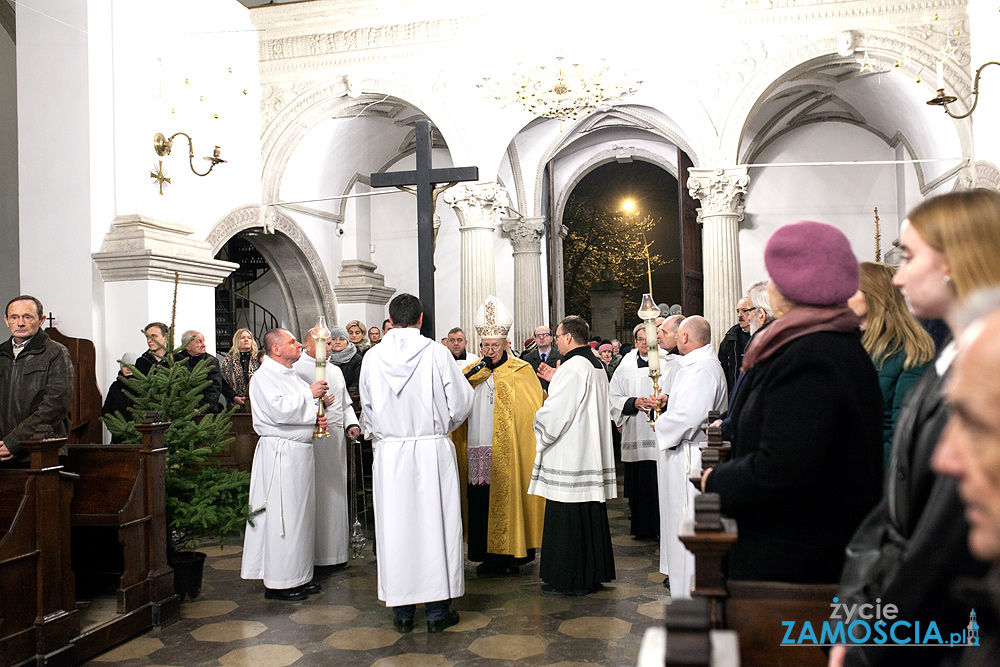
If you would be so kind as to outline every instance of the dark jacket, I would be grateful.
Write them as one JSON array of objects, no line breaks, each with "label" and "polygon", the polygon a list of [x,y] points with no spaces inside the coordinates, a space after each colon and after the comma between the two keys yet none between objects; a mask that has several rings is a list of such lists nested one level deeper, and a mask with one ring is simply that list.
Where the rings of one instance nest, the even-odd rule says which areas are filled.
[{"label": "dark jacket", "polygon": [[[132,416],[129,410],[133,405],[133,401],[127,393],[128,387],[125,381],[125,377],[120,370],[117,378],[110,386],[107,392],[106,398],[102,408],[102,417],[106,418],[111,415],[116,413],[127,419],[131,419]],[[112,434],[111,440],[112,444],[122,443],[122,437]]]},{"label": "dark jacket", "polygon": [[880,387],[883,397],[883,443],[884,465],[888,466],[889,457],[895,425],[907,394],[923,375],[929,364],[913,367],[904,371],[906,351],[902,349],[885,358],[877,369]]},{"label": "dark jacket", "polygon": [[[536,373],[541,363],[540,351],[537,348],[526,353],[521,359],[530,364]],[[557,362],[563,359],[562,355],[558,351],[555,345],[551,345],[547,353],[546,364],[554,368]],[[549,383],[546,380],[539,378],[542,388],[547,392]]]},{"label": "dark jacket", "polygon": [[42,427],[51,426],[54,437],[65,437],[69,435],[74,383],[74,370],[69,352],[63,345],[50,339],[43,330],[39,330],[15,359],[12,338],[0,345],[0,438],[13,456],[18,458],[25,454],[21,443],[29,439]]},{"label": "dark jacket", "polygon": [[856,333],[818,332],[793,340],[746,373],[732,410],[735,418],[732,460],[717,466],[707,480],[707,491],[720,493],[722,513],[736,519],[740,536],[729,557],[730,579],[820,583],[837,582],[843,563],[845,546],[865,514],[878,502],[882,478],[881,429],[881,401],[876,372]]},{"label": "dark jacket", "polygon": [[357,390],[359,384],[362,361],[362,355],[356,352],[348,361],[342,363],[330,362],[339,367],[343,374],[346,386],[349,390],[353,389]]},{"label": "dark jacket", "polygon": [[155,356],[152,351],[147,350],[141,354],[134,365],[135,369],[146,376],[153,367],[163,364],[167,356],[160,358]]},{"label": "dark jacket", "polygon": [[[941,629],[965,626],[969,609],[952,595],[951,590],[957,580],[968,577],[978,578],[984,576],[987,567],[972,557],[967,547],[968,529],[955,478],[935,475],[930,467],[931,457],[948,417],[942,391],[945,380],[932,366],[910,392],[897,422],[882,500],[867,516],[848,544],[846,561],[837,594],[847,604],[873,602],[879,598],[898,607],[898,618],[913,622],[935,620]],[[898,649],[872,646],[850,648],[844,665],[892,665],[899,660]],[[907,652],[907,665],[939,665],[943,659],[954,659],[953,650],[923,647]]]},{"label": "dark jacket", "polygon": [[726,378],[728,392],[732,394],[734,385],[739,374],[743,359],[751,337],[750,332],[744,332],[738,324],[729,329],[720,343],[718,356]]},{"label": "dark jacket", "polygon": [[231,403],[236,394],[222,376],[218,361],[214,356],[206,352],[195,356],[189,355],[185,349],[174,356],[176,363],[186,363],[191,370],[202,360],[207,361],[209,367],[207,379],[211,383],[203,390],[201,404],[208,413],[217,413],[221,411],[222,407],[219,402],[220,396],[224,396]]}]

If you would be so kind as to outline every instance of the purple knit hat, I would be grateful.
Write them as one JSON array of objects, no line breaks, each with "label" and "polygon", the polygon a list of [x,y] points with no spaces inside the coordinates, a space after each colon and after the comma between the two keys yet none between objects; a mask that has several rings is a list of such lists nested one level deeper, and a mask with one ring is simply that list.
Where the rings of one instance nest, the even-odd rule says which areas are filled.
[{"label": "purple knit hat", "polygon": [[782,295],[798,303],[809,305],[823,306],[843,303],[856,292],[859,286],[859,265],[846,236],[834,226],[814,221],[801,221],[781,227],[772,234],[766,245],[764,257],[766,268],[772,281]]}]

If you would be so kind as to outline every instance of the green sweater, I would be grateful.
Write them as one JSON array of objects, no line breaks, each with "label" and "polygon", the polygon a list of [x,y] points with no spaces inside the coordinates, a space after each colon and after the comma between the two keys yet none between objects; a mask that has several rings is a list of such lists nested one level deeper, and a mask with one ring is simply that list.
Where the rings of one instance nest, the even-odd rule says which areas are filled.
[{"label": "green sweater", "polygon": [[887,468],[890,454],[895,423],[903,405],[906,396],[912,387],[921,377],[931,362],[905,370],[903,368],[906,356],[906,351],[902,349],[883,359],[881,365],[876,361],[876,365],[880,388],[884,399],[883,412],[883,432],[884,464]]}]

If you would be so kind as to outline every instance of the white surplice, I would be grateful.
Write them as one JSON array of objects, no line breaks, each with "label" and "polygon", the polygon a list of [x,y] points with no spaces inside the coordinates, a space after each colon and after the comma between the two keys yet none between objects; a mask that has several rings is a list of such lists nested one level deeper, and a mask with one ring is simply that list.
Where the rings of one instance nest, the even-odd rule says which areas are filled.
[{"label": "white surplice", "polygon": [[[656,437],[646,413],[641,412],[631,415],[625,415],[623,411],[628,399],[635,397],[649,397],[654,390],[648,367],[639,368],[637,351],[633,350],[626,354],[615,371],[610,383],[609,396],[611,403],[611,417],[615,424],[622,428],[621,449],[622,462],[657,461]],[[671,383],[679,367],[679,355],[661,355],[659,362],[661,376],[659,380],[660,393],[668,394]]]},{"label": "white surplice", "polygon": [[367,354],[361,372],[360,389],[363,418],[375,437],[373,472],[379,598],[390,607],[450,599],[464,595],[464,567],[460,494],[456,450],[447,435],[468,418],[473,402],[473,389],[458,369],[449,349],[421,336],[417,328],[394,328]]},{"label": "white surplice", "polygon": [[[323,566],[345,563],[348,559],[349,531],[347,475],[347,446],[345,429],[358,423],[342,372],[333,362],[326,365],[326,376],[329,387],[328,394],[333,397],[333,402],[326,407],[329,437],[314,439],[316,515],[315,564]],[[293,368],[299,377],[311,384],[316,380],[316,360],[303,351],[299,360],[295,362]]]},{"label": "white surplice", "polygon": [[310,388],[294,371],[265,356],[262,363],[251,379],[249,391],[254,429],[261,436],[254,454],[250,484],[249,505],[253,509],[265,508],[246,527],[241,575],[245,579],[263,579],[265,587],[277,589],[292,588],[309,582],[313,577],[315,530],[314,458],[312,435],[316,419],[316,408]]},{"label": "white surplice", "polygon": [[727,385],[721,365],[712,345],[706,345],[682,356],[671,386],[667,408],[656,421],[655,430],[659,453],[657,461],[657,477],[660,506],[660,572],[669,573],[671,599],[690,599],[694,573],[694,558],[679,539],[678,530],[683,519],[693,516],[694,497],[699,493],[688,479],[692,470],[699,470],[701,466],[701,452],[698,444],[706,438],[700,428],[705,421],[710,410],[724,411],[727,405]]}]

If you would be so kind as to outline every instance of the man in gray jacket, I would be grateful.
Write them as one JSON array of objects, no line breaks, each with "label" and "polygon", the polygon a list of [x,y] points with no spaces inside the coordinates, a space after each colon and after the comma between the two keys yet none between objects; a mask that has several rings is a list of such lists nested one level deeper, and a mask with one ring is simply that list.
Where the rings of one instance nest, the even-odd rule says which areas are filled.
[{"label": "man in gray jacket", "polygon": [[0,466],[20,465],[28,456],[21,445],[38,431],[50,426],[54,437],[66,437],[69,433],[74,371],[68,350],[61,344],[52,340],[40,329],[45,319],[41,302],[33,296],[24,295],[13,298],[7,305],[4,319],[13,336],[0,345],[0,453]]}]

